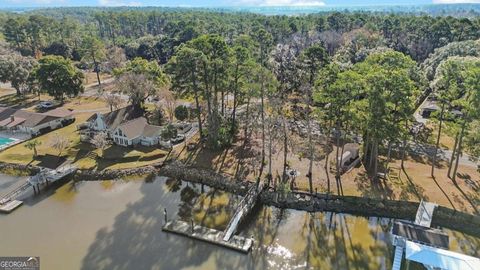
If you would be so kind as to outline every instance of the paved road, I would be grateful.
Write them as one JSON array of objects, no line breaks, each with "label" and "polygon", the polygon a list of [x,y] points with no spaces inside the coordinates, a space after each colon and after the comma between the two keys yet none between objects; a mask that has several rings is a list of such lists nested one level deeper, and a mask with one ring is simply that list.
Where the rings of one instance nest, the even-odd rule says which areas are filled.
[{"label": "paved road", "polygon": [[[98,83],[93,83],[91,84],[85,85],[85,91],[79,96],[88,97],[98,97],[102,95],[103,95],[103,93],[98,91],[99,90],[98,85]],[[115,78],[109,78],[102,81],[102,86],[105,86],[110,84],[114,82]]]},{"label": "paved road", "polygon": [[[433,145],[421,144],[414,142],[408,142],[409,153],[431,157],[435,154],[435,148]],[[459,164],[471,167],[477,168],[479,165],[479,163],[475,161],[472,161],[469,155],[464,153],[460,158]],[[451,158],[453,151],[450,150],[438,149],[437,155],[437,159],[449,161]]]},{"label": "paved road", "polygon": [[184,142],[183,142],[173,145],[173,149],[177,148],[181,146],[183,146],[187,143],[189,143],[189,141],[198,131],[199,130],[198,123],[192,123],[192,129],[188,131],[185,135],[185,139]]},{"label": "paved road", "polygon": [[425,100],[420,105],[414,113],[414,115],[413,115],[416,121],[421,123],[426,124],[428,120],[428,119],[422,117],[420,113],[427,104],[429,101],[428,102],[426,97]]},{"label": "paved road", "polygon": [[94,113],[101,112],[103,113],[110,112],[110,109],[108,108],[97,108],[99,109],[94,109],[78,110],[74,110],[73,112],[74,114],[87,113]]}]

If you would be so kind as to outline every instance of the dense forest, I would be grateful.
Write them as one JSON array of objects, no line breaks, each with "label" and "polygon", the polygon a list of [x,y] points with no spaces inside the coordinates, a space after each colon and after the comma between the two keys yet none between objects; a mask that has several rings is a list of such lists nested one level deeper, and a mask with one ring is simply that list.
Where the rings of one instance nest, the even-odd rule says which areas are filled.
[{"label": "dense forest", "polygon": [[[33,85],[50,92],[53,86],[42,83],[41,70],[57,66],[68,66],[71,79],[68,89],[78,88],[79,75],[70,69],[73,62],[80,69],[114,73],[118,80],[118,88],[131,93],[132,104],[140,106],[156,89],[168,87],[178,96],[189,95],[195,100],[196,108],[203,107],[207,128],[202,131],[202,116],[197,115],[201,133],[213,148],[228,146],[241,129],[246,144],[253,131],[262,135],[260,176],[266,164],[271,164],[272,140],[280,142],[284,157],[284,175],[288,166],[287,155],[290,145],[288,119],[294,117],[304,120],[308,129],[306,157],[311,161],[315,159],[313,125],[319,122],[325,134],[334,133],[332,145],[336,145],[337,167],[344,150],[339,141],[347,141],[356,136],[362,137],[364,152],[364,164],[374,177],[383,166],[379,157],[383,153],[389,163],[393,145],[400,144],[406,147],[414,110],[430,91],[437,93],[442,105],[440,127],[448,112],[454,109],[462,110],[462,116],[449,124],[459,142],[454,145],[458,164],[459,154],[466,148],[473,156],[478,156],[478,120],[480,104],[479,76],[480,32],[480,17],[462,17],[360,12],[328,12],[298,16],[267,16],[256,14],[187,9],[122,8],[118,9],[74,8],[42,10],[24,13],[1,13],[0,26],[5,42],[3,50],[20,52],[14,56],[3,56],[3,70],[19,70],[19,75],[4,76],[2,81],[11,81],[20,93]],[[246,104],[246,114],[241,125],[236,117],[236,109]],[[31,66],[36,66],[31,73],[35,75],[32,80],[27,80]],[[312,192],[312,163],[310,163],[309,175]],[[227,110],[226,99],[230,96],[233,102]],[[63,93],[54,93],[55,97],[63,98]],[[260,107],[253,106],[254,101],[259,101]],[[271,167],[267,176],[272,176]]]},{"label": "dense forest", "polygon": [[170,58],[175,47],[202,34],[217,34],[223,36],[229,43],[240,34],[253,35],[264,29],[273,36],[273,44],[288,42],[294,39],[303,39],[305,43],[322,42],[331,56],[337,55],[346,60],[355,60],[355,55],[372,48],[383,46],[405,53],[418,62],[425,60],[434,49],[444,46],[451,42],[479,39],[480,17],[466,18],[420,16],[405,14],[392,14],[357,12],[348,13],[338,12],[313,14],[302,16],[267,16],[249,13],[216,12],[204,10],[163,9],[159,11],[154,9],[127,9],[66,8],[41,10],[23,14],[2,13],[0,17],[0,25],[6,41],[13,45],[25,55],[34,55],[37,50],[47,54],[56,47],[67,49],[73,58],[78,57],[78,46],[83,35],[95,35],[107,43],[125,48],[129,58],[140,56],[158,60],[163,63]]}]

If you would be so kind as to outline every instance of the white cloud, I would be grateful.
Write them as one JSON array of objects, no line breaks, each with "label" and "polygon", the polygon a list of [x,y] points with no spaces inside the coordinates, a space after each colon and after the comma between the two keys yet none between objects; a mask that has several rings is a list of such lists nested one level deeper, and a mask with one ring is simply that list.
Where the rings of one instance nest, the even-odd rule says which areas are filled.
[{"label": "white cloud", "polygon": [[140,2],[124,2],[120,0],[99,0],[98,2],[100,6],[140,6],[143,4]]},{"label": "white cloud", "polygon": [[433,0],[433,3],[436,4],[450,4],[467,3],[480,3],[480,0]]},{"label": "white cloud", "polygon": [[324,6],[326,2],[315,0],[240,0],[239,4],[246,5],[250,5],[269,6]]}]

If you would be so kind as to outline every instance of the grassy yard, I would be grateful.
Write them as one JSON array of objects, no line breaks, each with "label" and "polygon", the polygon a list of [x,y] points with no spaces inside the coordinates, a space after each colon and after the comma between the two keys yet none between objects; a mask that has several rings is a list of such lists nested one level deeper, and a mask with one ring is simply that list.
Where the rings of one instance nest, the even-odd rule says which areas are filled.
[{"label": "grassy yard", "polygon": [[[38,96],[34,95],[18,96],[14,93],[10,93],[2,96],[2,92],[0,90],[0,104],[7,106],[13,106],[14,108],[21,109],[34,112],[38,112],[36,106],[42,101],[53,100],[50,96],[46,95],[40,95],[40,99]],[[63,106],[61,105],[63,108],[70,109],[74,111],[83,112],[108,112],[110,108],[102,98],[90,97],[75,97],[77,98],[65,99]]]},{"label": "grassy yard", "polygon": [[13,89],[9,88],[4,88],[0,87],[0,98],[7,95],[15,94],[17,92]]},{"label": "grassy yard", "polygon": [[[84,73],[84,84],[86,85],[93,84],[98,82],[96,73],[94,72],[86,72],[88,73]],[[100,73],[100,78],[101,82],[104,80],[113,77],[109,74],[105,73]]]},{"label": "grassy yard", "polygon": [[[440,148],[447,150],[452,150],[454,146],[455,142],[455,138],[452,137],[445,133],[445,127],[443,127],[442,132],[440,139]],[[431,129],[432,131],[429,135],[428,139],[428,143],[435,146],[438,134],[438,125],[435,125],[430,123],[426,125],[428,126],[427,127]]]},{"label": "grassy yard", "polygon": [[109,111],[109,107],[103,99],[91,97],[77,97],[77,98],[66,101],[63,107],[69,109],[80,111],[95,110],[102,110]]},{"label": "grassy yard", "polygon": [[[480,210],[480,173],[474,168],[460,165],[456,183],[447,177],[447,164],[443,163],[435,170],[436,179],[430,176],[430,163],[428,159],[416,156],[417,157],[409,157],[405,163],[405,171],[400,170],[400,160],[393,160],[389,166],[391,170],[389,179],[373,182],[362,165],[342,175],[340,187],[344,195],[347,195],[398,200],[418,201],[422,199],[437,203],[446,207],[472,213]],[[200,147],[192,151],[188,151],[184,148],[179,148],[170,155],[177,158],[193,166],[213,169],[218,172],[252,181],[256,179],[259,171],[261,154],[261,142],[255,139],[244,151],[242,147],[242,139],[240,136],[231,148],[219,151],[214,151]],[[329,177],[331,193],[339,194],[334,173],[327,173],[324,168],[325,160],[314,161],[313,174],[313,187],[319,192],[326,192]],[[309,186],[307,174],[308,170],[308,159],[303,158],[295,153],[290,153],[288,157],[289,165],[300,173],[295,182],[295,190],[309,191]],[[283,152],[277,145],[273,158],[272,169],[273,177],[279,179],[282,173],[283,165]],[[335,151],[330,154],[330,161],[335,160]],[[264,169],[264,177],[268,169],[268,163]],[[321,153],[322,149],[317,149],[317,153]]]},{"label": "grassy yard", "polygon": [[[109,169],[132,168],[159,162],[168,152],[155,148],[143,147],[139,147],[135,149],[116,146],[111,146],[105,150],[103,157],[100,157],[100,151],[88,143],[82,143],[76,129],[76,125],[84,122],[92,113],[83,113],[76,115],[76,122],[68,126],[40,136],[35,138],[43,143],[37,148],[39,157],[33,158],[33,152],[24,147],[25,143],[19,144],[0,153],[0,161],[23,164],[29,164],[49,167],[53,168],[68,160],[82,169],[94,169],[98,170]],[[69,146],[63,152],[60,157],[58,152],[50,146],[50,142],[56,133],[66,137],[70,142]]]}]

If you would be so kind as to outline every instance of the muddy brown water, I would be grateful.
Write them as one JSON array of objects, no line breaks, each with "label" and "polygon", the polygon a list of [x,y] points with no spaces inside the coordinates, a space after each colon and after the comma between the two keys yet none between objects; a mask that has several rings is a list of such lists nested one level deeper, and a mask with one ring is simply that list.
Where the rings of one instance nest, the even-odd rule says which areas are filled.
[{"label": "muddy brown water", "polygon": [[[161,228],[164,222],[163,208],[167,208],[168,218],[189,221],[193,218],[195,222],[211,228],[224,229],[240,197],[191,183],[170,180],[163,177],[151,179],[139,179],[74,183],[68,182],[45,191],[41,195],[27,198],[24,205],[9,215],[0,215],[0,256],[40,256],[42,269],[263,269],[390,269],[393,252],[389,232],[393,222],[390,218],[360,217],[345,214],[323,213],[311,214],[303,211],[287,210],[264,206],[256,209],[242,226],[240,234],[256,239],[252,252],[247,255],[173,234],[162,232]],[[475,256],[480,256],[480,239],[458,232],[446,230],[450,236],[450,246],[452,250]],[[0,175],[0,194],[26,178]]]}]

